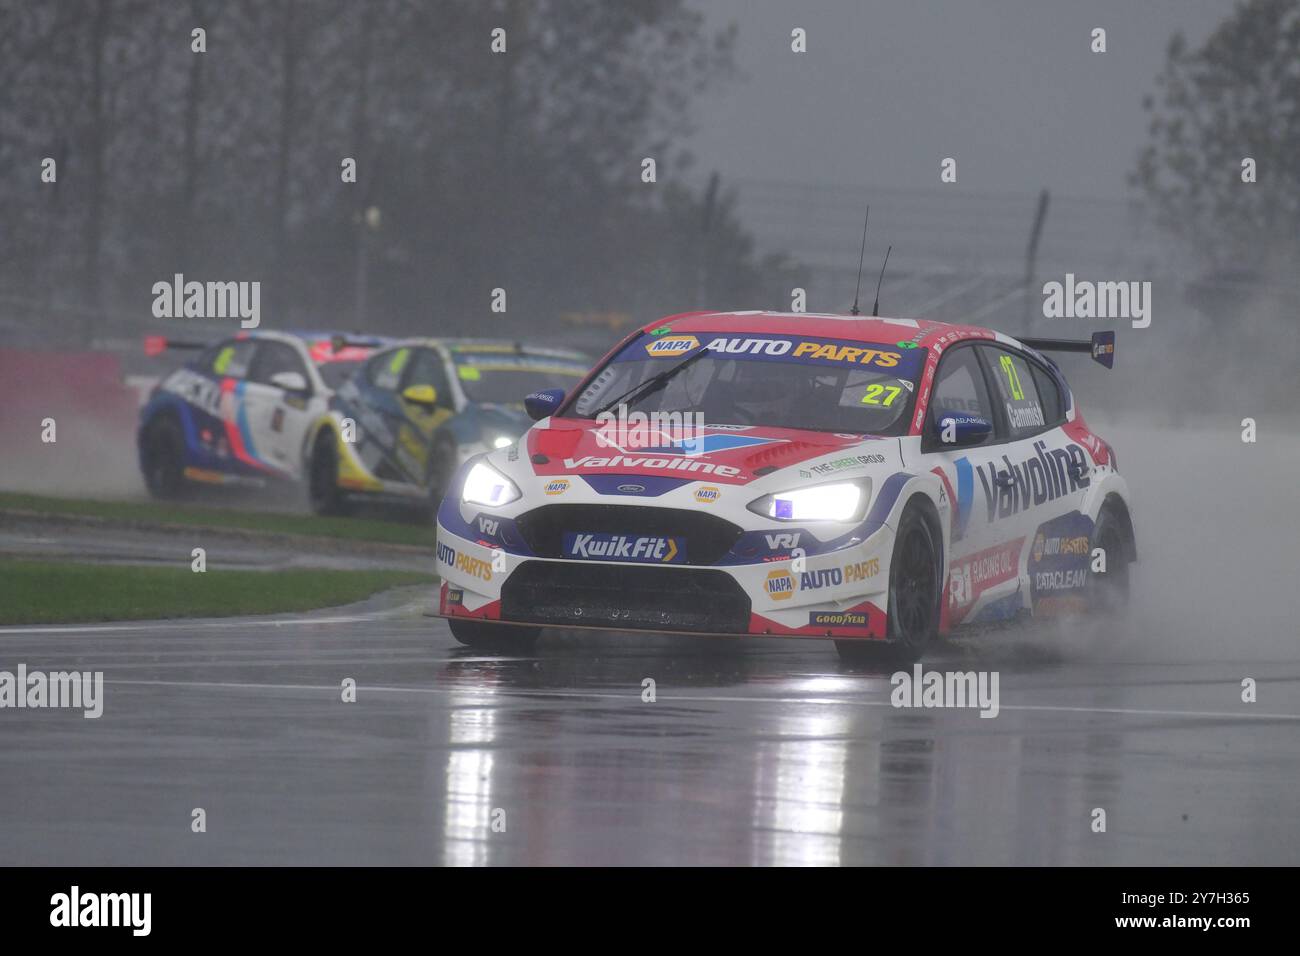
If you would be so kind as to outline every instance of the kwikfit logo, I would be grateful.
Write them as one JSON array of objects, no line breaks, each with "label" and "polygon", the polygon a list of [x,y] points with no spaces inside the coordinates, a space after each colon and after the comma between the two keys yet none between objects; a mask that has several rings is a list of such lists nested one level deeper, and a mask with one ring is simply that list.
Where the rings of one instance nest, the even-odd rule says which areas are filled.
[{"label": "kwikfit logo", "polygon": [[599,560],[621,560],[635,562],[671,563],[684,559],[684,547],[680,539],[656,536],[607,535],[591,533],[578,533],[565,536],[565,552],[570,557]]},{"label": "kwikfit logo", "polygon": [[1045,441],[1036,441],[1033,446],[1036,455],[1014,465],[1007,455],[1002,455],[1002,467],[995,460],[975,468],[985,495],[989,521],[1010,516],[1032,506],[1037,506],[1067,494],[1089,487],[1090,482],[1085,454],[1081,447],[1072,443],[1065,449],[1047,449]]}]

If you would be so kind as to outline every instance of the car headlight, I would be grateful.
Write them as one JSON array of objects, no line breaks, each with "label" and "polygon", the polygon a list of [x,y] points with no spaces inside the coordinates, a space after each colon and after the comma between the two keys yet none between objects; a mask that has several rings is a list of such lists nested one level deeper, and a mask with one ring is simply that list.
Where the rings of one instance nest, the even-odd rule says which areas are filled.
[{"label": "car headlight", "polygon": [[495,469],[481,461],[472,466],[465,480],[461,495],[462,502],[491,506],[502,506],[520,498],[520,492],[513,482]]},{"label": "car headlight", "polygon": [[493,447],[497,449],[504,448],[514,444],[514,439],[508,436],[498,436],[492,440]]},{"label": "car headlight", "polygon": [[748,505],[750,510],[764,517],[785,521],[826,521],[851,522],[861,520],[870,496],[870,481],[863,479],[858,481],[833,483],[806,487],[765,495]]}]

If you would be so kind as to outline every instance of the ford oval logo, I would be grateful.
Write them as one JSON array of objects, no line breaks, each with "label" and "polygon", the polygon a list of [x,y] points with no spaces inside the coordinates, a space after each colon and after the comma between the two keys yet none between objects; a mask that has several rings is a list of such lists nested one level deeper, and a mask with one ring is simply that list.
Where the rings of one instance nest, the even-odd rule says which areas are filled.
[{"label": "ford oval logo", "polygon": [[637,484],[622,484],[617,487],[617,491],[621,493],[632,494],[641,494],[646,490],[644,485]]}]

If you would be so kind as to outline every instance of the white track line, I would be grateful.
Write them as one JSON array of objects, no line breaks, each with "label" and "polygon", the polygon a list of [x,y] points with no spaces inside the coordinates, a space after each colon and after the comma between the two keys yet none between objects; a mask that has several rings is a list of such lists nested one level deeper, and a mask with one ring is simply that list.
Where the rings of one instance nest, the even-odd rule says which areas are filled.
[{"label": "white track line", "polygon": [[[548,697],[625,700],[640,697],[640,687],[622,693],[540,690],[479,690],[463,688],[403,687],[357,684],[357,691],[394,694],[457,695],[502,699],[543,696]],[[1190,718],[1195,719],[1218,718],[1300,721],[1300,715],[1268,712],[1225,712],[1093,707],[1075,707],[1052,705],[1014,705],[1002,704],[999,710]],[[685,704],[692,703],[765,703],[883,707],[901,710],[943,710],[960,708],[894,708],[889,701],[830,698],[751,697],[710,695],[665,696],[660,694],[657,701]],[[274,684],[234,682],[128,680],[104,680],[105,685],[207,689],[315,691],[337,693],[341,685]]]},{"label": "white track line", "polygon": [[143,622],[114,624],[14,626],[0,628],[0,638],[23,635],[90,634],[126,631],[147,632],[205,629],[222,629],[260,627],[277,627],[332,624],[364,623],[404,616],[417,607],[424,607],[427,603],[422,599],[402,606],[361,614],[281,619],[247,618],[237,620],[219,619],[174,619],[163,622]]}]

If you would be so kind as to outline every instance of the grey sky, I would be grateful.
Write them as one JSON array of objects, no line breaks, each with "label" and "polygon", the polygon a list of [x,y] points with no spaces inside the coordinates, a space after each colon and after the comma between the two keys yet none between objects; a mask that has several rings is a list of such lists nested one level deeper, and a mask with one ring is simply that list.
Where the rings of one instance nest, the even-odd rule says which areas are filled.
[{"label": "grey sky", "polygon": [[[761,179],[906,188],[938,185],[940,159],[951,155],[958,160],[958,183],[972,190],[991,192],[1053,190],[1054,194],[1116,199],[1126,195],[1125,177],[1145,136],[1146,119],[1140,105],[1162,66],[1168,38],[1180,28],[1194,44],[1200,42],[1232,11],[1232,0],[894,0],[870,3],[859,0],[696,0],[714,23],[738,22],[737,62],[743,76],[697,102],[699,131],[690,144],[701,172],[718,169],[725,179]],[[789,33],[796,25],[808,30],[808,53],[792,54]],[[1090,53],[1090,30],[1099,26],[1107,29],[1108,53]]]}]

